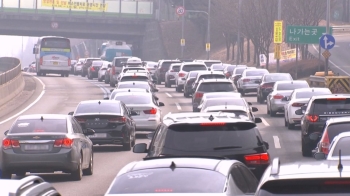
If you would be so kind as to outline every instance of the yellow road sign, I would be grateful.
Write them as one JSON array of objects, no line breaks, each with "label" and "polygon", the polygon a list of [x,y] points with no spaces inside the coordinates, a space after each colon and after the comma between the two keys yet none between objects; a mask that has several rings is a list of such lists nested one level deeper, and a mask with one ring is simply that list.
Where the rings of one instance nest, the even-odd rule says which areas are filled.
[{"label": "yellow road sign", "polygon": [[210,51],[210,43],[206,43],[206,51]]},{"label": "yellow road sign", "polygon": [[274,59],[281,59],[281,44],[275,44],[274,51]]},{"label": "yellow road sign", "polygon": [[327,50],[325,50],[322,54],[326,59],[330,57],[331,55],[331,53]]},{"label": "yellow road sign", "polygon": [[181,39],[181,46],[185,46],[185,39]]},{"label": "yellow road sign", "polygon": [[274,38],[274,43],[279,43],[279,44],[283,42],[283,21],[281,20],[277,20],[275,21],[274,22],[274,35],[273,40]]}]

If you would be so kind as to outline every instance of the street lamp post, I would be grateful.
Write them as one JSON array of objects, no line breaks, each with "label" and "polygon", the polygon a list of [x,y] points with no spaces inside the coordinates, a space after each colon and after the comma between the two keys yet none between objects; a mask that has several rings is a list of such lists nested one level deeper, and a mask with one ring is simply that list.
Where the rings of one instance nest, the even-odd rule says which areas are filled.
[{"label": "street lamp post", "polygon": [[238,19],[238,24],[239,22],[238,26],[237,41],[237,54],[236,65],[239,65],[240,63],[240,34],[241,28],[240,30],[241,24],[241,8],[242,0],[239,0],[239,6],[238,10],[239,8],[238,12],[239,10]]},{"label": "street lamp post", "polygon": [[[281,20],[281,0],[278,0],[278,20]],[[277,68],[276,72],[279,73],[280,69],[280,60],[278,57],[276,60],[276,70]]]},{"label": "street lamp post", "polygon": [[210,58],[210,18],[211,4],[211,0],[208,0],[208,18],[207,33],[207,44],[209,47],[206,46],[207,54],[207,60],[211,59]]},{"label": "street lamp post", "polygon": [[[330,32],[330,26],[329,28],[330,24],[330,0],[327,0],[327,4],[326,17],[326,34],[329,34]],[[327,76],[328,76],[328,70],[329,58],[326,58],[325,61],[325,70],[324,75]]]},{"label": "street lamp post", "polygon": [[[182,40],[184,40],[184,27],[185,19],[185,15],[182,15]],[[183,44],[181,44],[181,58],[183,58],[184,53],[184,49],[185,45]],[[185,0],[183,0],[183,7],[185,10]]]}]

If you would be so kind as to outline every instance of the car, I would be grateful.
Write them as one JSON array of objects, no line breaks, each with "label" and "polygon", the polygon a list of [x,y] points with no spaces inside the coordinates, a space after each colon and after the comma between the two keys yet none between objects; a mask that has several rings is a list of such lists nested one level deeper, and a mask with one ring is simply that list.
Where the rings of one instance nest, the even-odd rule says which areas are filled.
[{"label": "car", "polygon": [[81,71],[81,76],[84,77],[88,74],[88,70],[91,66],[93,61],[100,61],[103,59],[97,58],[85,58]]},{"label": "car", "polygon": [[220,64],[213,64],[210,66],[211,67],[207,69],[210,71],[218,71],[223,72],[225,68],[228,64],[218,63]]},{"label": "car", "polygon": [[198,74],[200,74],[198,73],[203,71],[190,71],[187,75],[185,79],[184,90],[184,97],[190,97],[190,96],[192,93],[192,86],[196,79]]},{"label": "car", "polygon": [[109,72],[109,78],[108,76],[110,86],[114,88],[117,82],[117,78],[119,74],[120,74],[122,69],[126,63],[129,58],[132,58],[132,56],[120,56],[118,57],[114,57],[113,61],[112,62],[112,66]]},{"label": "car", "polygon": [[144,67],[152,74],[150,75],[154,75],[157,68],[157,62],[149,61],[143,61],[143,62],[145,66]]},{"label": "car", "polygon": [[324,127],[327,120],[331,118],[350,116],[350,95],[344,94],[333,94],[331,95],[323,95],[313,96],[308,103],[307,106],[303,106],[299,109],[295,111],[295,114],[302,115],[301,122],[301,147],[303,156],[312,156],[312,150],[315,149],[318,140],[310,140],[310,134],[317,132],[322,132]]},{"label": "car", "polygon": [[137,113],[129,110],[123,102],[115,100],[86,100],[79,103],[74,112],[70,112],[69,115],[73,115],[74,117],[80,124],[83,129],[89,129],[93,128],[95,130],[95,134],[89,136],[93,144],[103,145],[107,144],[122,145],[123,150],[130,151],[135,144],[136,139],[135,132],[136,127],[133,117],[137,115]]},{"label": "car", "polygon": [[350,152],[348,147],[350,142],[350,132],[346,131],[348,132],[344,132],[340,133],[336,136],[335,136],[326,152],[317,152],[314,154],[314,158],[318,160],[324,160],[322,159],[333,160],[339,160],[340,157],[338,156],[341,156],[341,160],[350,160]]},{"label": "car", "polygon": [[275,158],[265,172],[259,183],[255,196],[265,196],[304,195],[302,196],[310,195],[329,196],[346,195],[350,192],[350,188],[347,182],[350,180],[349,161],[317,161],[297,162],[285,164],[281,164],[279,158]]},{"label": "car", "polygon": [[158,92],[159,90],[151,82],[147,81],[128,81],[124,82],[119,82],[116,88],[116,89],[127,88],[127,89],[134,88],[140,88],[148,90],[151,92]]},{"label": "car", "polygon": [[292,81],[276,81],[273,87],[273,91],[267,96],[267,114],[268,114],[272,117],[276,116],[277,112],[284,112],[284,105],[287,103],[286,99],[282,99],[285,97],[290,97],[291,93],[296,89],[301,88],[309,88],[309,84],[304,80],[296,80]]},{"label": "car", "polygon": [[200,71],[198,75],[197,73],[197,76],[195,80],[192,85],[192,89],[191,94],[193,94],[197,88],[199,83],[202,79],[225,79],[225,76],[223,72],[219,71],[201,71],[201,73]]},{"label": "car", "polygon": [[276,81],[293,81],[293,80],[292,76],[288,73],[269,73],[267,74],[266,74],[262,77],[261,82],[258,86],[257,91],[257,102],[262,104],[263,103],[264,103],[268,95],[269,94],[271,93],[274,85]]},{"label": "car", "polygon": [[207,68],[205,64],[204,63],[194,62],[185,62],[187,63],[182,63],[179,71],[175,77],[176,87],[176,92],[182,92],[185,83],[185,79],[187,75],[190,71],[207,71]]},{"label": "car", "polygon": [[192,62],[203,63],[205,64],[207,68],[209,68],[214,64],[221,64],[223,63],[219,60],[195,60]]},{"label": "car", "polygon": [[162,84],[160,83],[165,82],[165,74],[169,69],[170,65],[174,63],[181,63],[181,61],[177,60],[161,60],[158,62],[158,66],[155,72],[155,75],[154,73],[157,83],[158,84]]},{"label": "car", "polygon": [[146,69],[148,68],[142,67],[123,67],[120,73],[123,74],[130,71],[140,72],[140,73],[142,72],[147,73],[151,73]]},{"label": "car", "polygon": [[175,85],[175,77],[176,75],[179,71],[181,64],[182,63],[174,63],[172,64],[171,64],[169,68],[165,73],[165,87],[171,87],[174,83]]},{"label": "car", "polygon": [[227,79],[231,78],[231,77],[233,74],[234,69],[237,67],[248,67],[245,65],[227,65],[223,71]]},{"label": "car", "polygon": [[142,67],[144,66],[141,59],[137,57],[130,57],[130,59],[129,57],[125,63],[121,63],[124,64],[123,67]]},{"label": "car", "polygon": [[193,62],[195,60],[191,59],[181,59],[177,58],[176,60],[178,60],[182,62]]},{"label": "car", "polygon": [[136,132],[154,131],[161,122],[161,118],[162,112],[160,108],[165,104],[159,101],[153,97],[151,93],[143,92],[122,92],[114,95],[114,100],[118,100],[124,103],[128,109],[136,113],[133,117],[136,125]]},{"label": "car", "polygon": [[178,156],[174,157],[156,157],[140,161],[135,161],[130,163],[123,167],[112,182],[104,196],[121,195],[143,195],[147,194],[152,195],[206,195],[210,196],[219,195],[228,195],[233,196],[247,194],[253,194],[257,189],[258,181],[249,169],[242,162],[235,160],[227,160],[216,157],[195,157]]},{"label": "car", "polygon": [[323,153],[327,155],[329,152],[331,142],[334,141],[334,138],[341,133],[350,131],[348,128],[350,124],[350,117],[349,116],[345,117],[341,117],[331,118],[327,120],[325,124],[322,132],[315,132],[311,134],[310,133],[309,139],[318,142],[316,148],[312,151],[313,155],[315,153]]},{"label": "car", "polygon": [[77,75],[82,74],[82,69],[85,59],[86,58],[79,58],[77,63],[75,64],[74,69],[74,75]]},{"label": "car", "polygon": [[28,176],[19,180],[15,179],[9,180],[0,180],[0,184],[1,188],[0,191],[0,195],[8,196],[12,195],[21,196],[61,196],[61,194],[49,183],[44,181],[41,177],[37,176]]},{"label": "car", "polygon": [[98,71],[98,75],[97,77],[99,82],[103,82],[101,81],[105,80],[106,72],[108,68],[111,68],[111,66],[110,62],[106,61],[104,61],[101,67]]},{"label": "car", "polygon": [[58,171],[62,171],[70,174],[73,180],[81,180],[83,175],[93,175],[93,156],[92,141],[86,136],[91,136],[96,132],[92,129],[82,129],[76,119],[69,115],[55,114],[33,114],[31,115],[24,115],[17,118],[9,130],[5,131],[5,136],[2,142],[0,157],[1,168],[2,172],[1,177],[6,179],[11,178],[12,174],[23,176],[28,172],[35,173],[46,173]]},{"label": "car", "polygon": [[108,66],[108,64],[111,64],[107,61],[99,60],[95,60],[91,62],[93,63],[92,64],[89,68],[87,74],[87,78],[91,80],[94,78],[98,78],[98,74],[100,69],[101,69],[103,65]]},{"label": "car", "polygon": [[[225,106],[231,105],[240,106],[248,108],[250,108],[251,103],[246,101],[244,98],[240,97],[233,97],[228,99],[227,97],[224,97],[220,98],[213,98],[205,99],[202,104],[198,106],[198,109],[202,112],[208,107],[222,105],[227,105]],[[254,112],[257,111],[257,108],[254,108]]]},{"label": "car", "polygon": [[284,111],[285,126],[289,128],[287,129],[292,129],[294,128],[296,124],[300,124],[301,119],[301,115],[297,115],[296,116],[295,111],[301,107],[307,104],[312,96],[319,95],[323,95],[332,94],[332,92],[328,89],[330,88],[300,88],[294,90],[289,97],[284,97],[283,96],[282,101],[287,101],[287,102],[284,106]]},{"label": "car", "polygon": [[76,68],[74,68],[77,62],[77,60],[71,60],[71,69],[70,74],[74,74],[74,69]]},{"label": "car", "polygon": [[146,82],[150,81],[149,74],[147,73],[139,73],[135,72],[133,73],[126,73],[122,74],[118,82],[119,84],[119,82],[134,81],[141,81]]},{"label": "car", "polygon": [[240,78],[241,78],[243,72],[247,69],[256,69],[256,67],[250,67],[244,66],[246,67],[242,66],[238,66],[233,70],[232,74],[231,79],[237,87],[237,82],[239,79]]},{"label": "car", "polygon": [[201,101],[202,98],[204,93],[213,92],[237,92],[237,90],[235,86],[230,80],[224,79],[204,79],[200,81],[196,90],[193,94],[192,99],[192,104],[193,112],[199,112],[198,106]]},{"label": "car", "polygon": [[148,149],[147,144],[143,143],[136,144],[133,149],[133,153],[147,153],[146,158],[164,156],[212,156],[223,157],[240,161],[249,167],[258,180],[268,166],[270,162],[270,156],[267,151],[269,147],[268,143],[263,140],[255,123],[244,117],[242,118],[232,113],[223,113],[219,112],[213,113],[197,113],[187,112],[185,113],[173,113],[165,115],[162,122],[154,133],[149,133],[149,138],[153,138],[152,139]]},{"label": "car", "polygon": [[243,96],[247,93],[253,92],[257,92],[257,88],[259,85],[261,81],[263,75],[269,73],[269,71],[265,69],[247,69],[245,70],[244,70],[241,76],[238,80],[237,83],[237,88],[238,90],[242,95]]},{"label": "car", "polygon": [[252,121],[258,123],[259,120],[255,121],[255,117],[252,112],[252,111],[255,112],[259,110],[253,106],[251,111],[250,108],[245,106],[229,105],[217,105],[215,106],[211,106],[207,107],[203,110],[200,111],[203,112],[222,112],[233,113],[238,116],[243,117],[241,118],[246,117]]}]

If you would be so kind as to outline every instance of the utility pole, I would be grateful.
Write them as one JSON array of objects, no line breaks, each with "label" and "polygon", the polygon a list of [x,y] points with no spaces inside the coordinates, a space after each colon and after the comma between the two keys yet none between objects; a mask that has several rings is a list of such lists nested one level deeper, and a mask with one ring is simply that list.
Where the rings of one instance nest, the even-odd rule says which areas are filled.
[{"label": "utility pole", "polygon": [[[278,20],[281,20],[281,0],[278,0]],[[278,57],[276,60],[276,68],[278,70],[276,70],[278,74],[280,71],[280,60]]]},{"label": "utility pole", "polygon": [[241,32],[240,34],[241,28],[241,8],[242,0],[239,0],[239,5],[238,12],[239,10],[238,19],[238,26],[237,41],[237,52],[236,65],[239,65],[240,63],[240,39],[241,35],[240,37]]},{"label": "utility pole", "polygon": [[211,59],[210,58],[210,18],[211,4],[211,0],[208,0],[208,22],[207,29],[208,27],[207,32],[207,47],[206,45],[207,53],[207,60]]},{"label": "utility pole", "polygon": [[[329,26],[330,24],[330,0],[327,0],[327,6],[326,15],[327,13],[326,18],[326,34],[329,34],[330,32]],[[329,57],[325,59],[325,70],[324,75],[327,76],[328,76],[328,71]]]},{"label": "utility pole", "polygon": [[[182,37],[181,35],[182,39],[183,41],[184,39],[184,30],[185,26],[184,28],[185,24],[184,26],[185,22],[185,14],[181,16],[182,18]],[[181,42],[181,58],[183,58],[184,54],[184,50],[185,44],[182,44]],[[183,7],[185,10],[185,0],[183,0]]]}]

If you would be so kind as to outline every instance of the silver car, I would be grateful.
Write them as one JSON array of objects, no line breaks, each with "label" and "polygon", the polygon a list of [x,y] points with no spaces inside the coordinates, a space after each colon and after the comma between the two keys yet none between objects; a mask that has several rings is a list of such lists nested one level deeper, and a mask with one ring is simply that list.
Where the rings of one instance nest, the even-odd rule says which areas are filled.
[{"label": "silver car", "polygon": [[288,101],[282,98],[286,97],[290,97],[291,93],[296,89],[301,88],[309,88],[309,84],[304,80],[295,80],[293,81],[277,81],[274,85],[273,90],[267,97],[267,114],[270,114],[270,116],[275,116],[277,112],[284,112],[284,106]]},{"label": "silver car", "polygon": [[157,127],[161,122],[161,111],[159,107],[164,106],[164,103],[157,101],[151,93],[143,92],[126,92],[122,93],[117,93],[113,100],[119,100],[123,102],[130,110],[138,113],[133,118],[136,124],[136,131],[155,131]]},{"label": "silver car", "polygon": [[242,74],[240,78],[238,79],[237,84],[238,91],[239,91],[244,97],[245,93],[253,92],[257,92],[257,88],[258,88],[260,83],[261,83],[262,76],[269,73],[269,71],[265,69],[245,69]]},{"label": "silver car", "polygon": [[200,112],[202,112],[208,107],[212,106],[225,105],[234,105],[239,106],[250,107],[249,105],[244,98],[237,97],[233,97],[229,99],[227,98],[213,98],[204,100],[202,104],[198,106],[198,110],[199,108]]},{"label": "silver car", "polygon": [[165,87],[171,87],[174,83],[175,85],[175,82],[176,76],[180,69],[181,63],[175,63],[171,64],[168,70],[165,74]]},{"label": "silver car", "polygon": [[78,75],[82,73],[82,68],[85,61],[85,58],[80,58],[76,64],[74,66],[74,75]]}]

